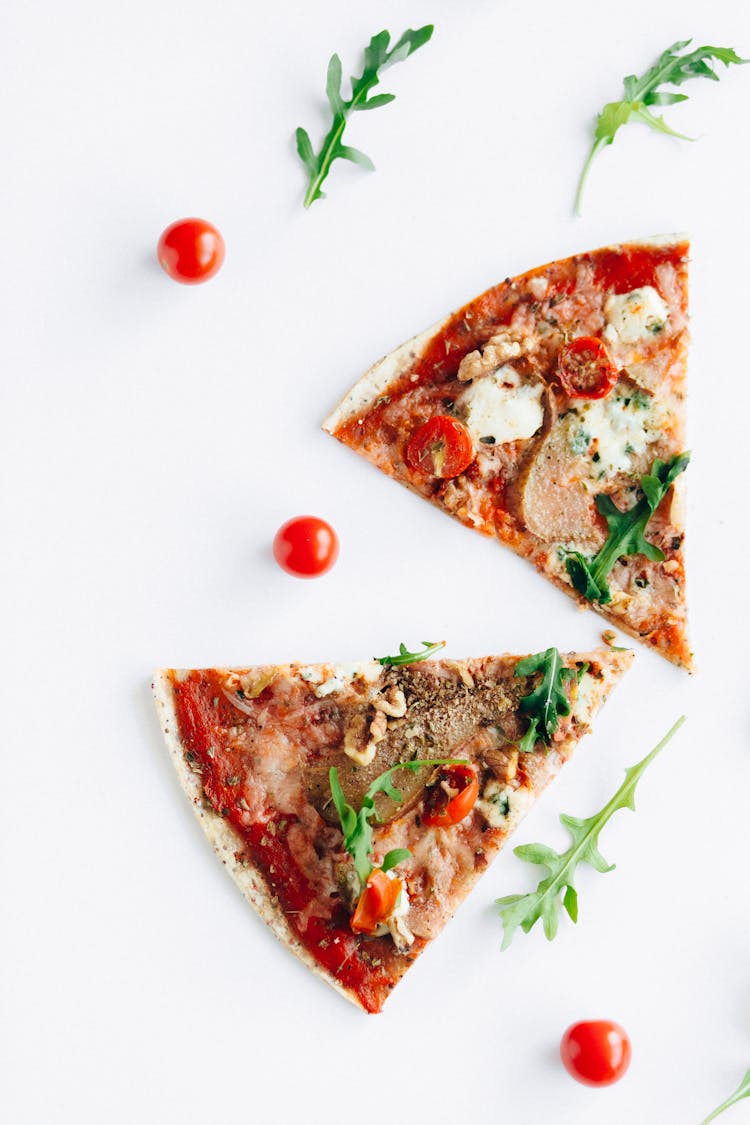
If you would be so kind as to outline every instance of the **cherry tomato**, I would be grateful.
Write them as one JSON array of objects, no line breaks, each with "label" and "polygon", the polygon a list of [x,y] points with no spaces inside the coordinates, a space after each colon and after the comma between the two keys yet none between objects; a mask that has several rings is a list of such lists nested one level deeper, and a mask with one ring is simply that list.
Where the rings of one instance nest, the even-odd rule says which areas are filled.
[{"label": "cherry tomato", "polygon": [[321,575],[330,569],[338,557],[339,545],[336,533],[326,521],[312,516],[299,516],[288,521],[278,530],[273,542],[273,551],[276,561],[287,573],[300,577],[312,577]]},{"label": "cherry tomato", "polygon": [[160,265],[172,279],[184,284],[199,284],[212,278],[222,266],[225,255],[225,246],[222,234],[211,224],[198,218],[189,218],[174,222],[163,231],[158,243],[157,254]]},{"label": "cherry tomato", "polygon": [[[422,819],[423,823],[429,826],[447,827],[457,824],[465,818],[473,807],[478,797],[479,787],[477,774],[471,766],[454,765],[442,769],[437,782],[428,790]],[[444,784],[458,791],[453,797],[445,791]]]},{"label": "cherry tomato", "polygon": [[628,1036],[621,1026],[609,1020],[581,1021],[570,1026],[563,1035],[560,1048],[562,1061],[569,1074],[581,1083],[591,1086],[606,1086],[618,1081],[628,1069],[631,1059],[631,1044]]},{"label": "cherry tomato", "polygon": [[424,474],[444,479],[456,477],[465,470],[474,459],[473,444],[468,430],[461,422],[447,415],[437,415],[422,425],[411,435],[406,448],[406,460],[411,468]]},{"label": "cherry tomato", "polygon": [[603,341],[595,337],[576,337],[564,345],[558,359],[558,378],[563,389],[571,397],[576,398],[597,399],[605,397],[617,382],[618,370],[613,362]]},{"label": "cherry tomato", "polygon": [[373,934],[379,923],[384,921],[392,912],[395,907],[402,889],[401,881],[397,878],[391,879],[379,868],[372,871],[361,894],[350,926],[355,933]]}]

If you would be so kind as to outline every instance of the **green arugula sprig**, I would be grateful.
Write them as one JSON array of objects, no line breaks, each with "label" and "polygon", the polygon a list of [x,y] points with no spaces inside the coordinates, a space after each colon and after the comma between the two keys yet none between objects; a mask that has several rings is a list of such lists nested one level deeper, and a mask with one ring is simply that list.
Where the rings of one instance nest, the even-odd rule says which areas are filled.
[{"label": "green arugula sprig", "polygon": [[713,1111],[709,1116],[705,1118],[701,1125],[707,1125],[726,1110],[741,1100],[750,1096],[750,1070],[748,1070],[738,1088],[730,1097]]},{"label": "green arugula sprig", "polygon": [[664,85],[680,86],[690,79],[700,77],[718,81],[719,77],[711,63],[715,59],[727,66],[750,61],[740,58],[733,49],[709,46],[699,47],[685,54],[678,54],[692,43],[692,39],[674,43],[662,53],[656,63],[640,77],[631,75],[624,78],[624,99],[606,104],[598,115],[594,135],[594,141],[580,177],[575,204],[575,213],[580,215],[583,192],[593,160],[608,145],[612,144],[619,129],[631,120],[638,120],[655,130],[681,139],[694,140],[672,129],[662,117],[651,112],[649,107],[671,105],[688,99],[687,95],[658,88]]},{"label": "green arugula sprig", "polygon": [[515,677],[528,676],[538,672],[542,672],[542,679],[536,688],[519,701],[520,710],[529,716],[529,726],[518,746],[522,752],[532,752],[537,741],[541,740],[548,745],[561,717],[570,714],[571,706],[565,691],[565,682],[576,677],[576,671],[564,666],[559,651],[555,648],[550,648],[543,652],[526,657],[517,664],[514,673]]},{"label": "green arugula sprig", "polygon": [[446,646],[446,641],[434,642],[423,642],[424,649],[420,652],[410,652],[402,642],[399,647],[399,654],[395,656],[386,656],[375,659],[383,666],[400,666],[425,660]]},{"label": "green arugula sprig", "polygon": [[496,900],[505,931],[501,949],[507,949],[519,927],[527,934],[540,918],[547,938],[551,941],[557,933],[561,903],[574,923],[578,920],[578,899],[574,883],[577,866],[584,862],[600,873],[612,871],[615,865],[609,865],[599,850],[599,834],[617,810],[625,808],[635,811],[634,794],[637,783],[648,766],[686,720],[683,715],[659,743],[640,763],[626,770],[626,779],[611,799],[598,813],[586,820],[561,814],[560,821],[570,832],[572,843],[566,851],[559,853],[544,844],[526,844],[513,849],[518,858],[546,868],[549,874],[541,880],[535,892],[523,895],[511,895]]},{"label": "green arugula sprig", "polygon": [[[379,819],[373,800],[380,791],[396,802],[402,800],[402,792],[393,786],[391,778],[400,769],[417,770],[427,766],[435,767],[443,765],[466,764],[466,759],[438,759],[434,760],[416,760],[400,763],[392,767],[376,778],[365,793],[360,810],[356,812],[346,801],[339,781],[337,766],[330,767],[329,780],[332,796],[339,818],[344,839],[344,847],[352,857],[357,874],[363,888],[373,868],[370,859],[373,831],[370,818]],[[382,870],[387,871],[409,858],[411,854],[408,849],[400,848],[389,851],[383,859]]]},{"label": "green arugula sprig", "polygon": [[335,53],[329,61],[326,84],[326,92],[333,120],[319,151],[315,153],[308,133],[300,126],[296,131],[297,151],[308,172],[309,180],[304,200],[304,207],[308,209],[315,200],[326,197],[321,187],[336,159],[345,159],[369,170],[374,170],[374,164],[368,156],[359,150],[342,143],[342,138],[349,116],[355,111],[375,109],[395,100],[395,95],[388,93],[377,94],[368,98],[368,93],[380,82],[380,73],[388,67],[403,60],[430,40],[434,26],[428,25],[417,30],[407,29],[389,51],[390,33],[385,30],[373,36],[364,54],[363,75],[351,78],[351,98],[346,102],[341,93],[342,65],[339,56]]},{"label": "green arugula sprig", "polygon": [[596,507],[608,524],[608,538],[595,556],[588,559],[578,551],[569,552],[565,561],[568,574],[575,589],[591,601],[606,604],[612,600],[607,578],[619,557],[640,553],[651,561],[662,561],[665,556],[659,547],[645,539],[645,531],[649,520],[679,474],[686,469],[690,459],[690,453],[683,453],[673,457],[666,463],[658,458],[654,460],[650,473],[643,476],[640,485],[643,495],[634,507],[624,512],[617,508],[609,496],[599,493],[596,498]]}]

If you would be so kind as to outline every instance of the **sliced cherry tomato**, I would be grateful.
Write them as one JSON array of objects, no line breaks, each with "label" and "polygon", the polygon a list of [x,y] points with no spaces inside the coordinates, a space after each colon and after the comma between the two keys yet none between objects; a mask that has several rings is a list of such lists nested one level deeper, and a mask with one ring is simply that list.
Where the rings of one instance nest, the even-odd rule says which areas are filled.
[{"label": "sliced cherry tomato", "polygon": [[422,425],[411,435],[406,448],[406,460],[411,468],[424,474],[446,479],[456,477],[470,465],[474,458],[474,449],[469,431],[463,423],[447,415],[437,415]]},{"label": "sliced cherry tomato", "polygon": [[[422,819],[423,823],[429,826],[447,827],[457,824],[465,818],[473,807],[478,797],[479,787],[477,774],[471,766],[455,765],[442,769],[436,783],[428,790]],[[446,786],[452,790],[458,790],[452,797],[446,790]]]},{"label": "sliced cherry tomato", "polygon": [[607,1020],[581,1021],[570,1026],[563,1035],[560,1048],[562,1061],[569,1074],[581,1083],[591,1086],[604,1086],[612,1084],[622,1078],[630,1065],[631,1057],[631,1044],[627,1034],[619,1024]]},{"label": "sliced cherry tomato", "polygon": [[563,389],[571,397],[576,398],[597,399],[605,397],[617,382],[618,370],[613,362],[603,341],[595,337],[583,337],[576,338],[563,345],[558,360],[558,378]]},{"label": "sliced cherry tomato", "polygon": [[276,561],[287,573],[300,577],[312,577],[321,575],[330,569],[338,557],[339,545],[336,533],[326,521],[312,516],[300,516],[287,521],[277,532],[273,542],[273,551]]},{"label": "sliced cherry tomato", "polygon": [[174,280],[184,284],[199,284],[212,278],[222,266],[225,255],[225,246],[222,234],[210,223],[194,217],[174,222],[163,231],[158,243],[157,254],[159,262],[167,274]]},{"label": "sliced cherry tomato", "polygon": [[379,924],[389,917],[396,905],[402,890],[401,881],[397,878],[390,879],[381,869],[377,868],[372,871],[361,894],[351,921],[351,928],[356,933],[373,934]]}]

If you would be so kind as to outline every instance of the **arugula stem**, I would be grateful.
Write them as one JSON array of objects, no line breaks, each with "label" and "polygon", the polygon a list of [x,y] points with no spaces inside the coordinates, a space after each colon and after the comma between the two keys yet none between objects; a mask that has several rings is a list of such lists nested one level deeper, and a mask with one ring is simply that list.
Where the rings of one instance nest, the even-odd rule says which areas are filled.
[{"label": "arugula stem", "polygon": [[583,196],[585,187],[591,167],[595,158],[606,146],[607,142],[602,138],[598,138],[593,144],[584,166],[579,181],[575,201],[574,209],[576,216],[580,217],[581,213]]},{"label": "arugula stem", "polygon": [[704,1119],[701,1125],[707,1125],[726,1110],[750,1095],[750,1070],[748,1070],[737,1090],[725,1101]]},{"label": "arugula stem", "polygon": [[320,169],[308,186],[304,199],[304,208],[309,208],[316,198],[317,192],[328,174],[347,122],[348,114],[355,110],[359,104],[365,100],[369,92],[379,80],[377,75],[374,80],[361,87],[348,104],[346,113],[337,114],[333,124],[323,143],[321,154],[321,162]]},{"label": "arugula stem", "polygon": [[687,719],[683,714],[650,753],[639,763],[627,771],[626,780],[600,812],[577,846],[572,849],[568,858],[553,882],[540,897],[540,904],[550,895],[556,899],[562,886],[568,885],[565,877],[570,870],[576,868],[591,841],[595,843],[598,835],[617,810],[623,807],[623,798],[627,797],[631,798],[641,776],[648,766],[666,745]]}]

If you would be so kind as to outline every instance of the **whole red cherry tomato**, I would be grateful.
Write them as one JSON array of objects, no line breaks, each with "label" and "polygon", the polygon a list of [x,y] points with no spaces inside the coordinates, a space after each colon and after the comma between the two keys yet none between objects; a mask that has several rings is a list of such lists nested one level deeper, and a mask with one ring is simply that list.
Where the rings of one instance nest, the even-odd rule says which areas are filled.
[{"label": "whole red cherry tomato", "polygon": [[276,561],[287,573],[300,577],[310,577],[322,575],[332,567],[338,557],[339,545],[336,533],[326,521],[312,516],[300,516],[287,521],[277,532],[273,542],[273,551]]},{"label": "whole red cherry tomato", "polygon": [[351,928],[356,933],[373,934],[379,923],[385,920],[391,914],[395,907],[402,889],[401,881],[397,878],[391,879],[378,867],[372,871],[361,894],[354,914],[351,920]]},{"label": "whole red cherry tomato", "polygon": [[607,1020],[581,1021],[570,1026],[563,1035],[560,1048],[561,1058],[566,1069],[577,1081],[590,1086],[606,1086],[618,1081],[628,1069],[631,1059],[631,1044],[627,1034],[619,1024]]},{"label": "whole red cherry tomato", "polygon": [[[467,816],[477,800],[479,789],[477,774],[471,766],[454,765],[442,768],[436,783],[428,789],[422,819],[423,823],[429,826],[447,827],[457,824]],[[451,790],[457,790],[456,795],[450,796],[443,783]]]},{"label": "whole red cherry tomato", "polygon": [[618,369],[613,362],[603,341],[595,337],[583,337],[574,338],[563,346],[558,358],[558,376],[561,386],[569,396],[574,398],[597,399],[605,397],[617,383]]},{"label": "whole red cherry tomato", "polygon": [[173,223],[164,230],[158,242],[157,254],[159,262],[167,274],[174,280],[184,284],[199,284],[212,278],[222,266],[225,255],[225,246],[222,234],[211,224],[198,218],[187,218]]},{"label": "whole red cherry tomato", "polygon": [[411,468],[424,474],[444,479],[456,477],[470,465],[474,458],[473,444],[469,432],[463,423],[447,415],[437,415],[423,424],[411,435],[406,448],[406,460]]}]

